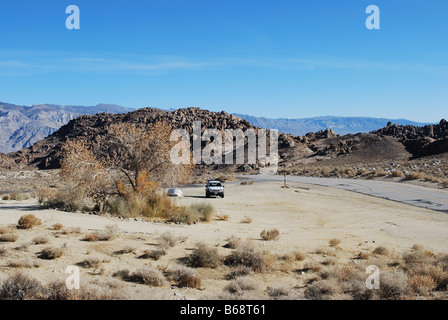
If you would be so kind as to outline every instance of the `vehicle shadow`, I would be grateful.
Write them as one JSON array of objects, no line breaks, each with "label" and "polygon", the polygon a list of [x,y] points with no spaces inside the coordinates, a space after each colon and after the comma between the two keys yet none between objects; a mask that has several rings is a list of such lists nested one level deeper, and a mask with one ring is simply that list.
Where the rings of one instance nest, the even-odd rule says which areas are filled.
[{"label": "vehicle shadow", "polygon": [[202,196],[190,195],[184,195],[184,198],[198,198],[203,199],[207,198],[206,196]]}]

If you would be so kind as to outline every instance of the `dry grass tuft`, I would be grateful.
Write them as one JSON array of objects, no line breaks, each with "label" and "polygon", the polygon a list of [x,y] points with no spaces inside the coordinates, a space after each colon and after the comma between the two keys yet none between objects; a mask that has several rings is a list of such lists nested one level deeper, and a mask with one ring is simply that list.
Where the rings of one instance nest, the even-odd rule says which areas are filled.
[{"label": "dry grass tuft", "polygon": [[216,248],[213,248],[203,243],[198,243],[192,254],[187,258],[188,264],[192,267],[208,267],[213,268],[219,265],[222,260],[218,253]]},{"label": "dry grass tuft", "polygon": [[52,228],[57,231],[63,229],[63,225],[59,223],[55,223],[57,224],[53,224]]},{"label": "dry grass tuft", "polygon": [[7,234],[0,234],[0,242],[16,242],[18,239],[18,235],[14,233],[9,233]]},{"label": "dry grass tuft", "polygon": [[264,230],[260,233],[260,237],[264,240],[266,241],[277,240],[279,239],[279,235],[280,235],[279,231],[277,229],[274,229],[270,230]]},{"label": "dry grass tuft", "polygon": [[42,236],[38,236],[38,237],[33,238],[33,240],[32,240],[35,245],[47,244],[49,241],[50,240],[46,237]]},{"label": "dry grass tuft", "polygon": [[121,278],[125,281],[128,281],[147,285],[152,286],[162,286],[166,281],[165,277],[161,271],[155,268],[150,266],[145,267],[138,270],[133,273],[130,273],[129,270],[122,270],[115,273],[114,276],[117,276]]},{"label": "dry grass tuft", "polygon": [[168,276],[171,280],[175,281],[177,286],[182,287],[195,288],[199,288],[201,285],[201,278],[197,274],[196,270],[183,266],[178,265],[173,267],[168,270]]},{"label": "dry grass tuft", "polygon": [[157,249],[159,250],[145,250],[144,253],[139,257],[142,259],[147,259],[158,260],[162,257],[166,255],[167,253],[166,251],[162,249]]},{"label": "dry grass tuft", "polygon": [[41,252],[39,256],[40,259],[48,260],[52,260],[60,258],[64,253],[64,249],[60,248],[50,247],[46,248],[44,248]]},{"label": "dry grass tuft", "polygon": [[258,288],[258,284],[257,283],[254,279],[249,276],[242,276],[244,277],[239,277],[231,281],[225,288],[226,291],[233,294],[241,294],[248,291],[254,291]]},{"label": "dry grass tuft", "polygon": [[218,216],[217,214],[215,219],[219,221],[229,221],[230,217],[228,214],[219,214]]},{"label": "dry grass tuft", "polygon": [[247,216],[243,217],[240,221],[240,223],[244,223],[249,224],[253,222],[251,221],[253,221],[251,217],[248,217]]},{"label": "dry grass tuft", "polygon": [[331,247],[335,247],[339,245],[341,242],[341,240],[336,238],[332,238],[334,239],[329,240],[329,244]]},{"label": "dry grass tuft", "polygon": [[374,249],[373,254],[380,255],[387,255],[389,254],[389,250],[385,247],[383,246],[379,246]]},{"label": "dry grass tuft", "polygon": [[289,295],[289,291],[291,291],[286,286],[278,285],[279,286],[269,287],[267,288],[267,292],[268,296],[275,300],[281,299]]},{"label": "dry grass tuft", "polygon": [[40,299],[45,298],[44,289],[38,281],[23,273],[19,272],[4,280],[2,284],[0,290],[0,300],[36,300]]},{"label": "dry grass tuft", "polygon": [[29,214],[27,215],[21,216],[19,219],[17,226],[18,229],[31,229],[34,227],[42,224],[42,221],[34,215],[33,214]]},{"label": "dry grass tuft", "polygon": [[244,266],[250,268],[255,272],[261,272],[269,268],[272,262],[269,256],[268,252],[258,250],[250,243],[244,242],[233,252],[225,258],[225,264],[231,266]]},{"label": "dry grass tuft", "polygon": [[7,266],[13,268],[39,268],[40,266],[40,264],[36,261],[26,258],[21,258],[23,259],[14,260],[10,260],[7,262]]}]

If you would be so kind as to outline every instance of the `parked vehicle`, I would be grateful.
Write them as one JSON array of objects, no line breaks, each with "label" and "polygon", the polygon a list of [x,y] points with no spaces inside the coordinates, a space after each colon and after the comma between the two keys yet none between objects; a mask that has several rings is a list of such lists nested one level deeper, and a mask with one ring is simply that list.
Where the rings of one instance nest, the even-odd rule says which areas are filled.
[{"label": "parked vehicle", "polygon": [[224,198],[224,185],[218,180],[208,180],[207,184],[205,188],[206,196],[208,198],[212,196],[219,196],[222,198]]}]

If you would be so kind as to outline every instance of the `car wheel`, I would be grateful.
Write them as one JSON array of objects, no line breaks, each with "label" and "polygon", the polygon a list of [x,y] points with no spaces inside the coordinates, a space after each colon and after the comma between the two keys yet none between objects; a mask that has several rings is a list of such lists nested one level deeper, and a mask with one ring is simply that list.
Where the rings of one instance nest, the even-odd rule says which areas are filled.
[{"label": "car wheel", "polygon": [[223,198],[224,198],[224,193],[220,194],[220,197]]}]

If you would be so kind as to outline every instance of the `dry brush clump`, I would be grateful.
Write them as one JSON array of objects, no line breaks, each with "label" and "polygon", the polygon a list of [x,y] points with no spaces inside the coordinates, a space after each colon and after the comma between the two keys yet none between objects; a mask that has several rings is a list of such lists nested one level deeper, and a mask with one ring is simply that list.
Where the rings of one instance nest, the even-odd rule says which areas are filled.
[{"label": "dry brush clump", "polygon": [[18,239],[19,238],[17,234],[13,233],[8,233],[4,234],[0,234],[0,242],[16,242]]},{"label": "dry brush clump", "polygon": [[83,241],[93,242],[102,241],[110,241],[114,240],[119,237],[121,233],[117,225],[107,225],[104,230],[93,233],[86,234],[83,239]]},{"label": "dry brush clump", "polygon": [[278,229],[273,229],[269,230],[263,230],[260,234],[261,239],[266,240],[264,241],[278,240],[280,235],[280,233]]},{"label": "dry brush clump", "polygon": [[121,294],[119,289],[113,288],[108,288],[104,286],[84,286],[79,290],[68,290],[65,282],[53,281],[46,285],[44,285],[24,272],[17,272],[6,279],[1,283],[0,290],[0,300],[115,300],[124,299],[124,296]]},{"label": "dry brush clump", "polygon": [[32,214],[28,214],[28,215],[21,216],[19,219],[17,226],[18,229],[31,229],[36,226],[41,225],[42,223],[41,219],[37,218],[36,216]]},{"label": "dry brush clump", "polygon": [[139,269],[132,273],[127,269],[116,272],[114,276],[118,277],[125,281],[133,282],[150,286],[162,286],[166,281],[165,277],[161,271],[151,266],[146,266],[140,269]]},{"label": "dry brush clump", "polygon": [[210,246],[204,243],[198,243],[190,256],[187,257],[187,264],[192,267],[197,268],[214,268],[221,264],[222,260],[221,256],[218,253],[217,249]]},{"label": "dry brush clump", "polygon": [[242,266],[250,268],[255,272],[262,272],[266,270],[271,266],[272,260],[270,256],[269,252],[260,250],[255,248],[254,245],[248,242],[243,242],[229,255],[224,260],[225,264],[232,267],[237,267]]},{"label": "dry brush clump", "polygon": [[197,288],[201,287],[202,282],[196,271],[196,270],[186,267],[187,266],[176,265],[176,266],[169,268],[167,272],[168,278],[176,283],[177,286],[182,287]]},{"label": "dry brush clump", "polygon": [[38,237],[34,237],[32,241],[35,245],[38,245],[45,244],[49,243],[50,240],[47,237],[43,236],[36,236]]},{"label": "dry brush clump", "polygon": [[40,253],[39,258],[41,259],[48,260],[52,260],[60,258],[64,254],[64,250],[63,248],[51,247],[46,247],[48,248],[44,248]]},{"label": "dry brush clump", "polygon": [[44,288],[38,281],[24,273],[18,272],[8,278],[2,282],[0,289],[0,300],[38,300],[45,299],[46,296]]},{"label": "dry brush clump", "polygon": [[241,294],[248,291],[253,291],[257,290],[259,286],[258,285],[257,281],[250,276],[241,276],[232,280],[225,288],[226,291],[233,294]]}]

